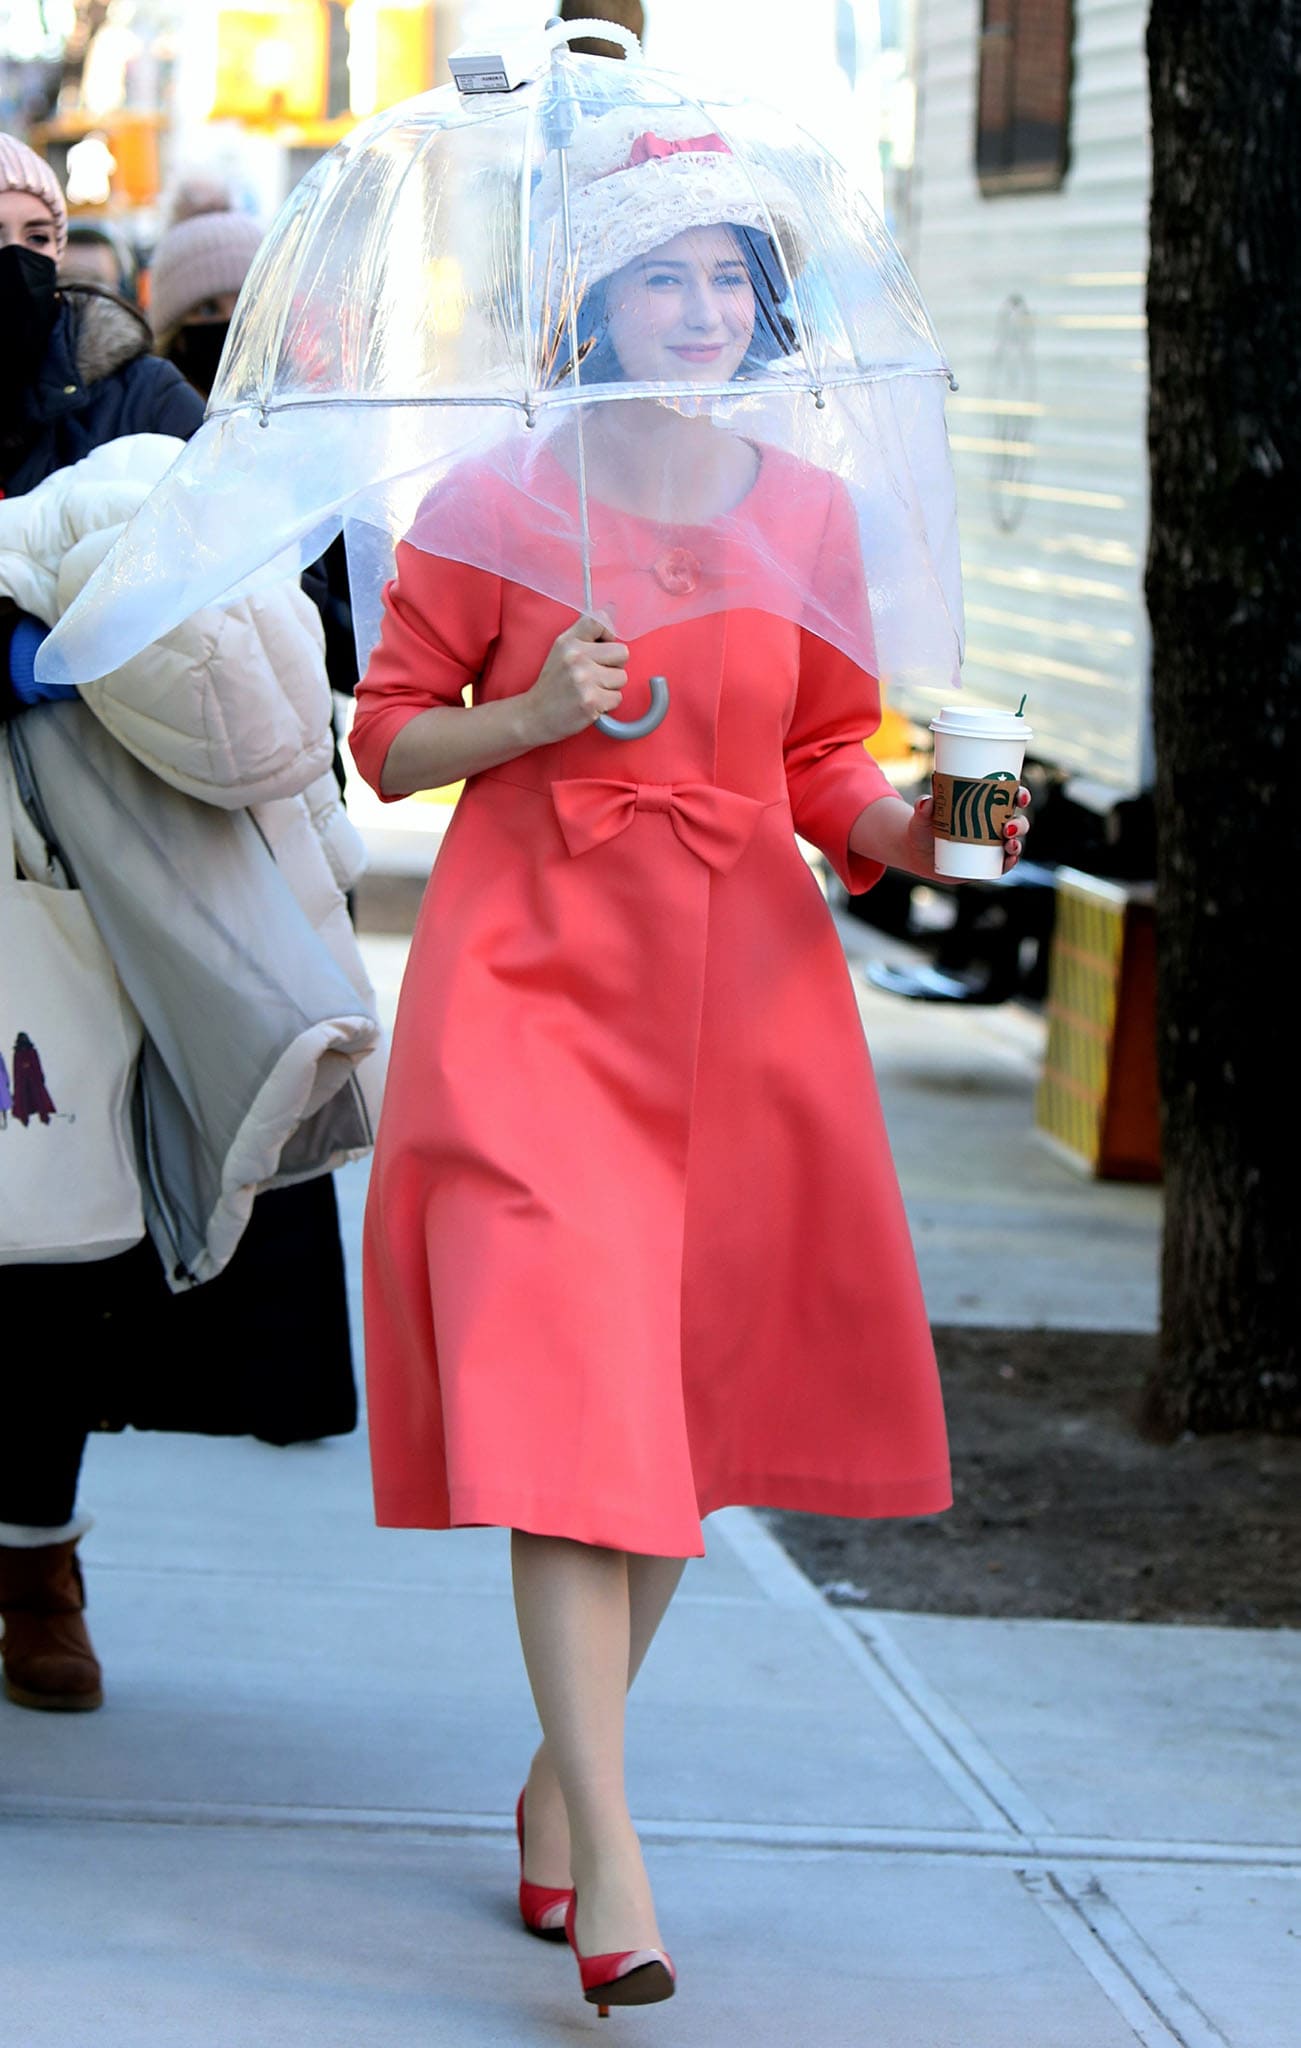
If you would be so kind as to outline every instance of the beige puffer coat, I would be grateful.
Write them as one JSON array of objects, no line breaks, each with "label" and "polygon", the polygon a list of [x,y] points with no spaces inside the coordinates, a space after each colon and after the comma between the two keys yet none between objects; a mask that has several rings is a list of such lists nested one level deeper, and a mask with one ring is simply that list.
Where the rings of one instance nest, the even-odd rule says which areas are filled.
[{"label": "beige puffer coat", "polygon": [[[319,616],[294,579],[261,579],[259,588],[233,603],[205,609],[79,695],[101,724],[140,762],[176,790],[223,809],[250,809],[303,909],[359,992],[372,996],[343,897],[366,865],[363,844],[343,809],[332,768],[333,732]],[[141,434],[109,442],[20,497],[0,502],[0,592],[48,625],[60,618],[184,444],[168,436]]]},{"label": "beige puffer coat", "polygon": [[[237,601],[203,610],[64,706],[15,720],[9,736],[24,799],[40,806],[55,845],[62,847],[147,1032],[173,1045],[184,1074],[164,1057],[149,1064],[152,1128],[170,1138],[141,1170],[146,1219],[173,1288],[197,1284],[221,1271],[234,1251],[258,1188],[310,1177],[370,1149],[384,1079],[383,1033],[343,893],[365,864],[361,841],[343,811],[331,766],[333,738],[320,618],[293,578],[266,575]],[[106,444],[0,507],[0,593],[48,624],[60,617],[183,444],[166,436],[137,435]],[[277,872],[255,931],[243,925],[263,850],[269,849]],[[44,875],[45,842],[23,845],[30,872]]]}]

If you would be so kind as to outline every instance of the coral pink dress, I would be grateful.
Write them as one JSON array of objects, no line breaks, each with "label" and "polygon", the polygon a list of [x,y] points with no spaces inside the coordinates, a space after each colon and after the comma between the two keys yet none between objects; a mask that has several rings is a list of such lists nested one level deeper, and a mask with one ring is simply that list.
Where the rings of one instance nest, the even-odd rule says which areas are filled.
[{"label": "coral pink dress", "polygon": [[[378,1521],[393,1526],[504,1525],[647,1554],[700,1555],[702,1514],[736,1501],[856,1517],[923,1514],[950,1504],[944,1421],[929,1330],[856,1003],[836,930],[794,833],[819,847],[851,890],[866,889],[881,871],[848,851],[853,821],[890,787],[861,744],[880,718],[876,683],[823,640],[758,610],[736,610],[668,626],[633,643],[622,717],[644,710],[650,674],[669,676],[673,702],[656,733],[624,744],[590,730],[472,779],[456,808],[423,903],[403,986],[366,1220],[365,1289],[369,1415]],[[425,708],[504,698],[529,688],[572,612],[524,587],[401,544],[378,647],[358,694],[353,756],[374,788],[395,734]],[[842,559],[844,504],[832,479],[767,450],[746,511],[817,576]],[[650,571],[663,536],[627,517],[627,575]],[[528,505],[502,503],[499,517],[528,519]]]}]

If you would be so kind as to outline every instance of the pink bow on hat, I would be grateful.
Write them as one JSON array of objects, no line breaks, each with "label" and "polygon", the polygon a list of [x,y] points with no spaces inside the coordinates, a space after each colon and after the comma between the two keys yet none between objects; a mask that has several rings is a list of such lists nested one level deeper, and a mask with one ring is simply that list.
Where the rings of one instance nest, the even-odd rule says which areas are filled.
[{"label": "pink bow on hat", "polygon": [[631,168],[651,160],[667,158],[680,153],[732,153],[724,139],[715,133],[693,138],[664,139],[649,130],[635,138],[626,167]]}]

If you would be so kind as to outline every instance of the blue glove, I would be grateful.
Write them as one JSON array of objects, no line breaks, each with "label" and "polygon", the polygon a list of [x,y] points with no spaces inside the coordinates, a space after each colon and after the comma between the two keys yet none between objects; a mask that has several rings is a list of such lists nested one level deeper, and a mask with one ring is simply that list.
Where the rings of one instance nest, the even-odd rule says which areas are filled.
[{"label": "blue glove", "polygon": [[33,671],[38,650],[51,630],[33,616],[22,614],[12,628],[9,651],[10,679],[14,694],[25,705],[76,697],[75,685],[38,682]]}]

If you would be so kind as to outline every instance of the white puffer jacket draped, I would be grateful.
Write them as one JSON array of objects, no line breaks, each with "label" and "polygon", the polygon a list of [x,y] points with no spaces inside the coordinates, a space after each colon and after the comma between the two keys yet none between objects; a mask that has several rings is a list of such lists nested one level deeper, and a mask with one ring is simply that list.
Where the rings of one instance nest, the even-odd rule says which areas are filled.
[{"label": "white puffer jacket draped", "polygon": [[[332,771],[333,738],[320,616],[295,582],[279,582],[230,606],[205,608],[123,667],[80,692],[102,725],[145,766],[180,792],[227,809],[253,808],[315,925],[346,912],[341,899],[365,866],[364,848],[341,805]],[[111,441],[19,498],[0,502],[0,592],[49,626],[59,619],[112,547],[123,527],[185,445],[171,437],[141,434]],[[315,841],[337,888],[331,893],[310,851]],[[265,809],[289,801],[287,812]]]},{"label": "white puffer jacket draped", "polygon": [[[365,866],[362,842],[343,811],[332,769],[333,733],[320,618],[295,581],[266,583],[234,603],[201,611],[118,670],[79,692],[98,727],[171,790],[212,810],[248,815],[256,832],[232,815],[230,842],[195,828],[195,844],[230,848],[231,875],[260,840],[330,958],[320,978],[309,972],[317,996],[314,1027],[283,1048],[257,1047],[262,1064],[274,1052],[282,1082],[273,1099],[251,1081],[246,1113],[215,1159],[203,1243],[191,1246],[177,1279],[186,1285],[220,1270],[233,1251],[257,1187],[321,1170],[366,1148],[356,1137],[374,1123],[383,1068],[375,1001],[353,932],[343,893]],[[0,592],[48,625],[60,617],[184,444],[168,437],[136,434],[106,444],[17,498],[0,502]],[[35,775],[38,804],[60,844],[80,836],[64,779],[78,776],[96,751],[85,728],[68,715],[57,737],[39,712],[20,720],[13,733]],[[141,943],[128,922],[111,935],[111,877],[105,883],[101,917],[91,873],[100,843],[66,844],[80,885],[149,1031],[145,1005],[119,952]],[[310,1141],[303,1121],[352,1072],[363,1093],[349,1138],[323,1147]],[[261,1022],[253,989],[246,1009],[254,1042]],[[168,816],[183,834],[185,812],[173,802]],[[118,801],[131,784],[124,765]],[[335,1132],[349,1127],[336,1112]]]}]

